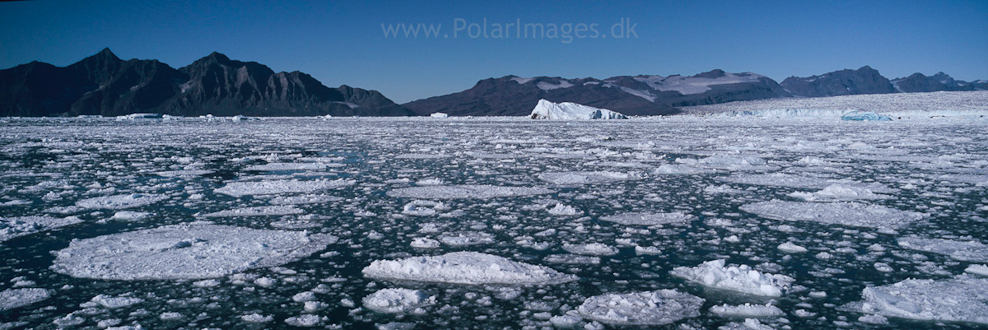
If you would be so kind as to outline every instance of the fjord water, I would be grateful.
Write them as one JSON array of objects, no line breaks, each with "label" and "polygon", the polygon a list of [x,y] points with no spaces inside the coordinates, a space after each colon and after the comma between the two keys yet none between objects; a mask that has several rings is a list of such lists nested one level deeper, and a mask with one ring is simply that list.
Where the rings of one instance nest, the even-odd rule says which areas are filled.
[{"label": "fjord water", "polygon": [[[920,118],[888,122],[852,122],[833,120],[681,117],[610,122],[542,121],[512,118],[488,119],[277,118],[237,122],[226,120],[0,119],[0,202],[4,219],[37,216],[68,220],[59,225],[20,226],[21,234],[0,243],[0,290],[47,289],[48,298],[0,311],[0,328],[30,328],[140,326],[151,329],[319,327],[323,328],[516,328],[621,326],[578,308],[594,296],[663,290],[661,297],[695,296],[703,299],[694,312],[695,297],[682,300],[682,318],[653,325],[689,329],[737,327],[757,315],[724,316],[715,305],[775,305],[782,313],[763,316],[757,322],[772,328],[977,329],[978,323],[909,319],[874,310],[862,314],[863,290],[915,279],[981,278],[964,270],[988,262],[988,253],[973,245],[960,257],[948,249],[902,244],[912,238],[981,243],[988,239],[988,120],[981,118]],[[119,238],[139,250],[144,236],[125,234],[175,225],[214,229],[212,233],[144,252],[197,250],[195,256],[255,258],[254,236],[269,235],[307,241],[295,248],[260,242],[265,259],[168,278],[153,271],[182,265],[150,262],[146,278],[124,279],[131,259],[114,257],[134,252],[107,244],[76,252],[70,246]],[[478,272],[479,276],[523,263],[540,272],[530,283],[495,283],[467,275],[457,284],[447,278],[378,278],[365,271],[373,262],[457,253],[456,257],[496,256],[498,268]],[[720,259],[756,272],[792,278],[776,295],[746,293],[730,286],[712,287],[670,273]],[[107,264],[83,265],[77,260],[98,252]],[[243,238],[219,237],[229,227],[242,228]],[[977,316],[951,312],[949,305],[940,312],[979,323]],[[377,299],[395,298],[400,306],[381,306]],[[861,209],[866,220],[840,214]]]}]

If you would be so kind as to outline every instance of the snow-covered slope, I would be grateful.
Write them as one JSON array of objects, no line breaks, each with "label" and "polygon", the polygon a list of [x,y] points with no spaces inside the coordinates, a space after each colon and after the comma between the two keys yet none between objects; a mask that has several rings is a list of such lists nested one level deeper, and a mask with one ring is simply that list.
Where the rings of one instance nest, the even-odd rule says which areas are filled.
[{"label": "snow-covered slope", "polygon": [[685,115],[720,115],[744,117],[821,117],[838,119],[850,112],[862,110],[895,118],[902,117],[956,116],[979,116],[988,114],[988,91],[965,91],[957,92],[907,93],[855,95],[808,98],[786,98],[736,102],[682,108]]},{"label": "snow-covered slope", "polygon": [[628,117],[624,115],[610,110],[597,108],[569,102],[556,103],[541,99],[531,113],[530,118],[535,119],[568,120],[612,119],[627,119]]}]

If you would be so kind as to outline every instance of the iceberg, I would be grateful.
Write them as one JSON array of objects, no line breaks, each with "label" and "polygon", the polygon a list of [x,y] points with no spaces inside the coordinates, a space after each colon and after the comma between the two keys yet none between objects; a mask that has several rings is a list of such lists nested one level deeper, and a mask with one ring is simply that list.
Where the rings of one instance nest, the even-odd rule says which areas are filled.
[{"label": "iceberg", "polygon": [[534,285],[557,284],[575,281],[579,278],[574,275],[564,274],[547,267],[512,261],[502,257],[476,252],[454,252],[438,256],[424,257],[413,257],[396,260],[376,260],[362,270],[363,274],[367,277],[376,279],[406,281],[477,285],[488,284],[511,285]]},{"label": "iceberg", "polygon": [[570,120],[616,119],[628,119],[628,117],[622,114],[610,110],[597,108],[569,102],[556,103],[541,99],[533,110],[530,116],[531,119]]},{"label": "iceberg", "polygon": [[988,294],[988,279],[959,276],[952,279],[944,280],[924,280],[910,279],[889,285],[864,288],[862,294],[863,300],[860,304],[860,312],[885,316],[922,320],[967,322],[983,324],[988,324],[988,303],[985,298]]},{"label": "iceberg", "polygon": [[188,224],[171,225],[150,229],[107,235],[72,241],[68,247],[56,252],[56,258],[51,268],[56,272],[80,278],[119,280],[202,279],[220,277],[249,269],[277,266],[303,258],[335,242],[337,237],[325,234],[312,234],[302,231],[287,231],[254,229],[197,222]]},{"label": "iceberg", "polygon": [[428,296],[421,291],[401,288],[390,288],[380,290],[364,298],[363,303],[366,308],[381,313],[405,313],[423,307],[434,304],[436,299],[435,296]]},{"label": "iceberg", "polygon": [[879,114],[874,112],[861,110],[855,110],[845,114],[841,116],[841,120],[846,121],[891,121],[891,118],[888,116]]},{"label": "iceberg", "polygon": [[624,294],[606,294],[591,297],[585,300],[583,304],[578,307],[578,311],[583,318],[607,324],[616,325],[666,325],[687,318],[700,316],[699,310],[705,300],[689,294],[671,290],[659,290],[646,292],[636,292]]},{"label": "iceberg", "polygon": [[728,290],[753,295],[773,297],[779,297],[788,290],[795,279],[784,275],[763,273],[753,269],[746,265],[725,267],[725,260],[721,259],[705,262],[695,267],[676,267],[670,273],[675,276],[716,289]]}]

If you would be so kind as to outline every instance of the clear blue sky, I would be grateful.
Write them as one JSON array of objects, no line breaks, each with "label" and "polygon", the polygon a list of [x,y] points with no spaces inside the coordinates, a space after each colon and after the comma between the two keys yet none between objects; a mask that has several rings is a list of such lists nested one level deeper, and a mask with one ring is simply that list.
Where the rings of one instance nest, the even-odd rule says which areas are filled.
[{"label": "clear blue sky", "polygon": [[[284,3],[227,1],[48,1],[0,2],[0,69],[36,60],[64,66],[109,47],[121,58],[157,59],[178,68],[217,50],[234,59],[260,62],[277,71],[304,71],[331,87],[343,84],[378,90],[399,103],[471,88],[479,79],[512,74],[522,76],[604,77],[644,74],[694,74],[718,68],[731,72],[752,71],[780,81],[790,75],[806,76],[869,64],[891,79],[919,72],[929,75],[941,70],[961,80],[988,79],[988,1],[652,1],[615,3],[600,1],[480,1],[476,3],[438,2],[288,1]],[[486,17],[490,34],[494,23],[597,24],[598,33],[609,36],[612,25],[628,17],[638,38],[586,38],[564,43],[561,36],[536,38],[469,38],[468,28],[453,34],[456,22],[481,25]],[[381,25],[402,23],[441,24],[440,37],[386,38]]]}]

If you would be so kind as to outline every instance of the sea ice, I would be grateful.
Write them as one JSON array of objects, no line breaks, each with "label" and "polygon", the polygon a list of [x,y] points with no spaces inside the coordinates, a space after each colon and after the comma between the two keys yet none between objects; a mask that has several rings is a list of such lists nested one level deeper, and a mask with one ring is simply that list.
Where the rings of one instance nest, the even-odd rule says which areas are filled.
[{"label": "sea ice", "polygon": [[594,172],[563,172],[543,173],[538,175],[539,179],[558,185],[595,184],[607,183],[628,180],[640,179],[640,175],[629,173],[602,171],[596,171]]},{"label": "sea ice", "polygon": [[670,273],[675,276],[712,288],[734,291],[753,295],[777,297],[788,291],[795,279],[784,275],[763,273],[753,269],[746,265],[725,267],[725,260],[721,259],[705,262],[695,267],[676,267]]},{"label": "sea ice", "polygon": [[51,268],[57,272],[76,277],[115,280],[171,279],[197,279],[221,277],[248,269],[276,266],[302,258],[323,249],[337,240],[334,236],[323,234],[312,234],[305,232],[268,230],[216,225],[205,223],[193,223],[166,226],[72,241],[68,247],[57,252],[55,261]]},{"label": "sea ice", "polygon": [[309,193],[317,191],[348,186],[355,184],[355,180],[343,179],[335,180],[312,180],[308,181],[290,180],[261,181],[253,182],[233,182],[215,190],[213,192],[229,195],[235,197],[240,197],[250,195],[266,195],[288,193]]},{"label": "sea ice", "polygon": [[544,188],[518,187],[480,185],[453,185],[451,186],[426,186],[401,188],[389,191],[387,195],[392,197],[401,198],[444,199],[481,199],[545,194],[552,193],[552,191]]},{"label": "sea ice", "polygon": [[363,305],[367,308],[380,313],[405,313],[410,312],[416,309],[431,305],[435,303],[435,296],[429,296],[421,291],[401,288],[389,288],[380,290],[369,295],[363,299]]},{"label": "sea ice", "polygon": [[892,229],[897,229],[905,226],[924,217],[923,213],[899,210],[877,205],[872,205],[853,202],[818,203],[812,202],[799,202],[776,200],[744,205],[740,207],[741,210],[759,215],[764,218],[788,221],[807,221],[850,226]]},{"label": "sea ice", "polygon": [[600,217],[600,220],[617,223],[625,225],[643,225],[647,226],[673,224],[682,224],[694,220],[694,216],[682,212],[660,213],[653,213],[637,212],[635,213],[625,213]]},{"label": "sea ice", "polygon": [[863,300],[860,312],[892,317],[926,320],[967,322],[988,324],[988,279],[959,276],[952,279],[942,280],[926,280],[910,279],[889,285],[874,287],[866,287],[862,293]]},{"label": "sea ice", "polygon": [[588,298],[578,308],[579,313],[586,319],[592,320],[611,325],[663,325],[672,323],[685,318],[696,317],[700,315],[699,310],[705,300],[689,294],[671,290],[659,290],[646,292],[636,292],[624,294],[605,294]]},{"label": "sea ice", "polygon": [[57,218],[42,216],[27,216],[23,217],[0,217],[0,243],[10,239],[35,233],[75,224],[82,222],[82,220],[76,217]]},{"label": "sea ice", "polygon": [[978,264],[972,264],[967,267],[964,271],[966,273],[982,276],[988,277],[988,265]]},{"label": "sea ice", "polygon": [[784,315],[783,311],[777,307],[769,304],[763,305],[754,305],[745,303],[747,304],[734,306],[725,304],[713,306],[710,308],[710,312],[722,317],[733,317],[756,318],[765,318],[778,317]]},{"label": "sea ice", "polygon": [[988,262],[988,246],[976,241],[969,241],[965,242],[940,239],[928,239],[917,237],[902,237],[897,239],[899,246],[907,249],[930,252],[949,256],[956,260],[972,262]]},{"label": "sea ice", "polygon": [[241,208],[204,214],[200,217],[227,217],[250,216],[261,216],[284,215],[300,214],[304,212],[303,210],[290,205],[279,205],[277,206],[262,206]]},{"label": "sea ice", "polygon": [[599,243],[591,243],[587,244],[567,244],[563,246],[563,249],[571,253],[580,255],[603,256],[611,256],[618,253],[618,249],[614,247]]},{"label": "sea ice", "polygon": [[4,311],[21,307],[36,303],[50,298],[50,294],[49,290],[38,288],[21,288],[19,289],[8,289],[0,292],[0,311]]},{"label": "sea ice", "polygon": [[806,248],[795,244],[791,242],[785,242],[787,243],[780,244],[777,248],[781,251],[788,253],[804,253],[808,251]]},{"label": "sea ice", "polygon": [[148,205],[167,199],[168,196],[156,194],[142,194],[136,193],[134,194],[129,194],[95,197],[77,201],[77,206],[89,209],[122,209],[138,207]]},{"label": "sea ice", "polygon": [[796,192],[789,194],[789,196],[802,199],[808,201],[844,201],[868,199],[888,199],[888,195],[875,194],[870,190],[866,188],[851,186],[847,186],[839,184],[833,184],[817,192],[808,193],[804,192]]},{"label": "sea ice", "polygon": [[366,277],[378,279],[463,284],[541,285],[546,284],[556,284],[574,281],[578,279],[575,275],[564,274],[547,267],[512,261],[502,257],[476,252],[454,252],[438,256],[426,257],[413,257],[397,260],[378,260],[373,262],[362,271]]}]

